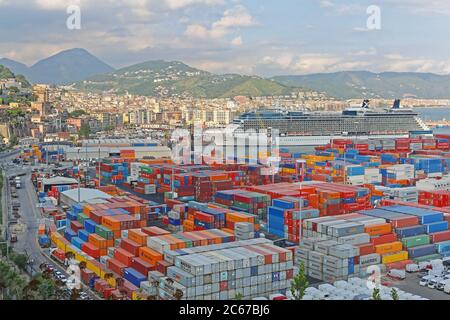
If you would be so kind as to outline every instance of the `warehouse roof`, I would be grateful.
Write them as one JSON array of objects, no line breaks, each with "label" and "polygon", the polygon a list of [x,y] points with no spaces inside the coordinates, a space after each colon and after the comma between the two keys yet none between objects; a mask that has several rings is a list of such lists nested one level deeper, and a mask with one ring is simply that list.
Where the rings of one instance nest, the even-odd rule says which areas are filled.
[{"label": "warehouse roof", "polygon": [[[84,202],[96,199],[108,199],[113,197],[99,190],[93,189],[84,188],[80,188],[80,202]],[[78,188],[74,189],[62,192],[61,195],[65,196],[72,200],[73,201],[78,201]]]},{"label": "warehouse roof", "polygon": [[53,178],[46,178],[42,180],[42,183],[45,185],[62,185],[77,184],[78,182],[78,180],[72,178],[60,177],[55,177]]}]

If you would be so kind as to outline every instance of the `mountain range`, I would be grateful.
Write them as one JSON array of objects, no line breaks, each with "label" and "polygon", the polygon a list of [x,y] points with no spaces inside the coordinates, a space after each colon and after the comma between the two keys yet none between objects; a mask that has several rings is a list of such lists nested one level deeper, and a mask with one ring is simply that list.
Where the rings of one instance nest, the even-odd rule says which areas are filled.
[{"label": "mountain range", "polygon": [[293,76],[279,76],[271,79],[287,86],[300,87],[304,87],[326,93],[328,95],[340,99],[366,98],[370,99],[377,98],[393,99],[398,98],[446,99],[450,98],[450,75],[440,75],[429,73],[399,72],[393,72],[375,73],[364,71],[345,71],[336,73],[303,75]]},{"label": "mountain range", "polygon": [[295,89],[264,78],[234,74],[217,75],[191,67],[179,61],[150,61],[128,67],[110,73],[92,77],[75,85],[79,89],[93,91],[107,91],[121,94],[126,93],[151,96],[169,96],[209,98],[218,98],[233,97],[238,95],[253,96],[284,95],[290,93]]},{"label": "mountain range", "polygon": [[107,73],[113,71],[114,69],[84,49],[75,48],[58,53],[48,58],[39,61],[30,67],[22,63],[6,58],[0,59],[0,64],[8,68],[16,74],[24,75],[27,79],[33,83],[42,83],[62,85],[84,80],[94,75],[98,74]]},{"label": "mountain range", "polygon": [[71,85],[79,90],[107,91],[121,94],[125,93],[163,97],[178,96],[183,97],[212,98],[231,97],[239,95],[256,96],[286,95],[300,91],[316,91],[338,99],[387,98],[391,99],[398,98],[450,99],[450,75],[440,75],[428,73],[396,72],[373,73],[366,71],[345,71],[333,73],[277,76],[271,78],[234,74],[215,74],[194,68],[178,61],[165,61],[161,60],[149,61],[116,70],[84,49],[70,49],[42,60],[30,67],[22,63],[8,59],[0,59],[0,63],[16,74],[24,75],[31,83],[44,83],[62,85]]},{"label": "mountain range", "polygon": [[27,81],[23,75],[16,75],[8,68],[2,65],[0,65],[0,80],[5,79],[15,79],[23,86],[21,87],[26,87],[26,88],[31,86],[29,82]]}]

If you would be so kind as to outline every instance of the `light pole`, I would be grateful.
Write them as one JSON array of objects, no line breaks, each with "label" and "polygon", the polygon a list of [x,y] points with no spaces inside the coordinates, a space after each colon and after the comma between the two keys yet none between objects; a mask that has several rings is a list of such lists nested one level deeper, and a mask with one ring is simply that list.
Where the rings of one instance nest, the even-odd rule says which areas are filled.
[{"label": "light pole", "polygon": [[101,186],[101,164],[100,147],[100,139],[98,142],[99,147],[98,145],[98,182],[100,188]]},{"label": "light pole", "polygon": [[80,168],[80,152],[81,148],[78,148],[78,203],[79,205],[81,201],[80,200],[81,197],[80,192],[81,183]]}]

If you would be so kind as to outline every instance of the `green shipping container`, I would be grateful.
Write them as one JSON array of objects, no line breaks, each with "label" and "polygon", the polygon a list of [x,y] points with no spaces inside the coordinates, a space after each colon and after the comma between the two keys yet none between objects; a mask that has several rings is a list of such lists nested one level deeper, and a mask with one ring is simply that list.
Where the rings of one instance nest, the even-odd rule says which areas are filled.
[{"label": "green shipping container", "polygon": [[86,215],[82,213],[79,213],[77,217],[77,221],[81,223],[84,227],[84,222],[90,218]]},{"label": "green shipping container", "polygon": [[233,205],[236,207],[244,209],[249,209],[250,207],[250,205],[248,204],[236,201],[234,201]]},{"label": "green shipping container", "polygon": [[429,235],[418,235],[420,236],[416,236],[404,238],[402,240],[403,245],[407,248],[411,248],[430,244],[430,239]]},{"label": "green shipping container", "polygon": [[101,225],[97,225],[95,230],[98,235],[108,240],[112,240],[114,237],[113,233],[110,229],[105,227]]},{"label": "green shipping container", "polygon": [[443,257],[439,254],[435,254],[431,255],[420,257],[413,259],[414,263],[424,262],[425,261],[429,261],[437,259],[441,259]]}]

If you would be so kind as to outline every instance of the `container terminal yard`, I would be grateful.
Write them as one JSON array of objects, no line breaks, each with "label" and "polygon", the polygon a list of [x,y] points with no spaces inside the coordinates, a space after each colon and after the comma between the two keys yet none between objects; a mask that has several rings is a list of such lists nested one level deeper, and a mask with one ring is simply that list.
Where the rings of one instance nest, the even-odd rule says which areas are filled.
[{"label": "container terminal yard", "polygon": [[[3,212],[9,212],[11,226],[9,230],[10,246],[31,256],[31,268],[44,264],[68,283],[77,281],[87,299],[130,300],[371,300],[376,289],[381,300],[450,300],[450,174],[450,135],[436,135],[396,139],[337,139],[308,153],[293,152],[287,148],[280,149],[280,170],[272,175],[263,175],[264,165],[247,163],[179,165],[170,161],[170,150],[152,143],[133,144],[129,141],[111,150],[107,146],[78,148],[75,158],[74,149],[43,145],[24,146],[2,160],[8,164],[3,193]],[[294,280],[302,275],[307,277],[309,285],[301,296],[296,295]],[[79,271],[79,277],[69,272],[75,265]]]}]

